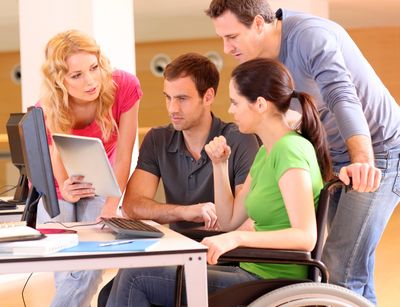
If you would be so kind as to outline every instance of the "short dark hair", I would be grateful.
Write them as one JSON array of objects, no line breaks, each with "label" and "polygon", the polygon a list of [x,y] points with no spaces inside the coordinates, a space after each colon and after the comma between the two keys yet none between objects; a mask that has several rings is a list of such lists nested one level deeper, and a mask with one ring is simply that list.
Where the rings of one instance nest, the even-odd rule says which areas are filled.
[{"label": "short dark hair", "polygon": [[254,19],[257,15],[261,15],[266,23],[270,23],[274,21],[275,17],[275,13],[269,4],[267,0],[212,0],[208,8],[205,12],[208,17],[212,18],[216,18],[223,14],[227,10],[231,11],[238,19],[242,23],[249,28],[252,24]]},{"label": "short dark hair", "polygon": [[169,81],[189,76],[195,84],[197,90],[200,97],[204,97],[205,93],[209,88],[213,88],[216,95],[218,87],[219,81],[219,73],[214,63],[213,63],[206,57],[202,55],[195,53],[188,53],[178,57],[168,64],[165,69],[164,74],[164,78]]}]

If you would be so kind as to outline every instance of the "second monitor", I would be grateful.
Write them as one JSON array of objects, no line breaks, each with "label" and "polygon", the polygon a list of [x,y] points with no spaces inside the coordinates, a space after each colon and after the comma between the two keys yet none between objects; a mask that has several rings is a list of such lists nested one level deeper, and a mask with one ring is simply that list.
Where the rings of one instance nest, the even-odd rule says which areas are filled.
[{"label": "second monitor", "polygon": [[20,136],[19,131],[19,123],[25,114],[26,113],[11,113],[6,125],[7,134],[11,157],[12,162],[19,171],[19,177],[13,199],[7,202],[19,204],[24,204],[27,198],[29,188],[28,181],[25,164],[23,156],[22,145]]},{"label": "second monitor", "polygon": [[60,213],[58,200],[54,180],[53,172],[49,150],[43,112],[41,108],[35,107],[31,107],[18,123],[19,133],[21,140],[23,156],[25,164],[27,176],[30,182],[30,187],[23,216],[23,220],[27,221],[28,226],[35,228],[36,224],[37,207],[40,199],[42,199],[44,207],[50,217],[55,217]]}]

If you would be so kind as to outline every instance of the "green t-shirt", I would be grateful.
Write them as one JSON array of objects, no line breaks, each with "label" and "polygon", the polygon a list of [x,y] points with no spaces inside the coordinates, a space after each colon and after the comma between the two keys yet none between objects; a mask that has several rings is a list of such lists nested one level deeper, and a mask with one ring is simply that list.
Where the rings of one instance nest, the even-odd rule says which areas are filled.
[{"label": "green t-shirt", "polygon": [[[245,200],[245,205],[249,216],[255,221],[255,231],[269,231],[283,229],[291,227],[290,222],[278,183],[280,178],[288,169],[299,168],[307,170],[310,174],[313,190],[315,207],[317,205],[320,191],[323,186],[323,182],[314,148],[309,141],[295,132],[290,132],[276,142],[268,155],[263,145],[259,150],[250,171],[251,178],[252,178],[250,190]],[[266,279],[275,278],[289,278],[294,279],[307,277],[307,266],[301,265],[275,264],[253,263],[241,263],[240,266],[244,269]]]}]

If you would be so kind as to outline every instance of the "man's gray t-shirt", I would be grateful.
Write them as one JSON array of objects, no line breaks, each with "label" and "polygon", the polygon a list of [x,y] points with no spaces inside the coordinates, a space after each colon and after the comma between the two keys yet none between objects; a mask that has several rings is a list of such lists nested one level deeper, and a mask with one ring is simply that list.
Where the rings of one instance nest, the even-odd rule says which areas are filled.
[{"label": "man's gray t-shirt", "polygon": [[[327,132],[331,154],[335,163],[350,162],[345,142],[350,136],[361,135],[371,136],[374,153],[382,153],[392,148],[400,146],[400,108],[389,92],[348,34],[341,26],[329,20],[306,14],[286,10],[282,10],[282,42],[279,60],[286,65],[294,78],[296,90],[307,92],[315,98],[322,121]],[[277,15],[281,14],[278,10]]]},{"label": "man's gray t-shirt", "polygon": [[[184,141],[182,132],[174,129],[172,125],[153,128],[146,134],[141,146],[138,159],[137,168],[149,172],[162,179],[164,187],[166,202],[172,204],[189,205],[206,202],[214,202],[214,193],[212,164],[203,148],[201,154],[201,158],[196,161],[187,149]],[[231,148],[231,154],[229,160],[229,177],[233,194],[237,185],[243,184],[246,178],[259,147],[256,137],[253,135],[247,135],[240,133],[236,125],[229,123],[225,123],[213,115],[211,130],[206,142],[206,144],[215,137],[221,135],[225,136],[228,144]],[[200,225],[195,223],[180,221],[169,225],[175,229],[192,227]]]}]

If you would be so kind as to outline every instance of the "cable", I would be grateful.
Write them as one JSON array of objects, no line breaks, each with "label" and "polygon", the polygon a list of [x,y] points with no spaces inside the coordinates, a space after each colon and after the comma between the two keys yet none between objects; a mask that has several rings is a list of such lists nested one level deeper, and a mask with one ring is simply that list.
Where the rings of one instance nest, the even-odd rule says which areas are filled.
[{"label": "cable", "polygon": [[17,188],[17,185],[13,186],[14,185],[4,185],[0,187],[0,189],[2,189],[6,187],[12,187],[4,191],[0,192],[0,196],[4,194]]},{"label": "cable", "polygon": [[61,225],[62,226],[66,228],[73,228],[77,227],[90,226],[97,225],[101,223],[103,223],[103,221],[101,221],[94,223],[81,223],[77,225],[68,226],[61,222],[55,221],[47,221],[43,224],[54,223],[56,223]]},{"label": "cable", "polygon": [[37,196],[37,200],[36,198],[35,201],[34,201],[28,205],[31,206],[32,206],[36,204],[40,201],[40,199],[43,194],[40,194],[38,198]]},{"label": "cable", "polygon": [[22,299],[23,301],[24,307],[26,307],[26,303],[24,297],[24,292],[29,280],[30,280],[31,276],[32,278],[33,273],[30,273],[30,274],[27,279],[23,287],[21,295],[22,295]]}]

